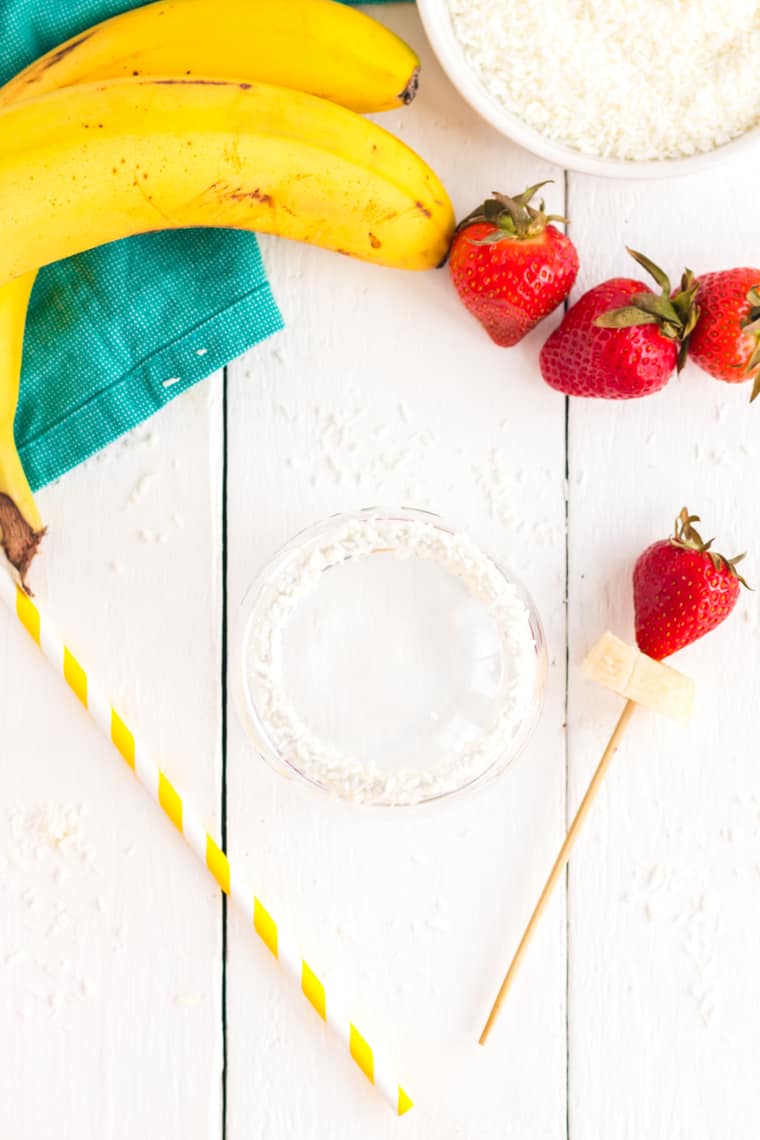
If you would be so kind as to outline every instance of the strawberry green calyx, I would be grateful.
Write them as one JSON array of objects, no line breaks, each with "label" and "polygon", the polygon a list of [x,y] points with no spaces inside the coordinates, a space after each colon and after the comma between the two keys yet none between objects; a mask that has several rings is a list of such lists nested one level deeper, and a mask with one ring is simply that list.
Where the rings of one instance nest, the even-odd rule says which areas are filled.
[{"label": "strawberry green calyx", "polygon": [[567,219],[561,216],[546,213],[544,199],[540,200],[537,207],[530,205],[531,200],[542,187],[548,184],[552,180],[546,180],[526,189],[522,194],[514,197],[496,192],[460,222],[455,232],[460,232],[473,223],[484,222],[496,227],[493,233],[478,241],[472,241],[477,245],[488,245],[504,240],[524,240],[540,236],[550,222],[566,223]]},{"label": "strawberry green calyx", "polygon": [[[750,307],[749,312],[741,324],[742,331],[755,338],[755,346],[745,368],[745,373],[750,375],[756,368],[760,368],[760,283],[750,289],[747,295],[747,300]],[[754,401],[760,393],[760,371],[758,371],[754,381],[750,402]]]},{"label": "strawberry green calyx", "polygon": [[670,280],[663,270],[643,254],[626,247],[627,251],[652,277],[660,288],[659,295],[649,291],[635,294],[628,305],[600,315],[595,321],[598,326],[611,329],[621,329],[655,323],[663,336],[680,344],[677,366],[680,373],[686,361],[689,337],[699,318],[699,309],[695,299],[699,287],[691,270],[687,269],[683,273],[678,291],[672,291]]},{"label": "strawberry green calyx", "polygon": [[688,509],[684,506],[675,521],[674,534],[670,541],[672,545],[680,549],[708,555],[713,566],[717,570],[725,569],[729,574],[735,578],[746,588],[750,588],[745,580],[736,570],[736,565],[746,557],[746,552],[729,559],[711,549],[714,539],[705,542],[695,528],[693,524],[701,521],[699,516],[689,514]]}]

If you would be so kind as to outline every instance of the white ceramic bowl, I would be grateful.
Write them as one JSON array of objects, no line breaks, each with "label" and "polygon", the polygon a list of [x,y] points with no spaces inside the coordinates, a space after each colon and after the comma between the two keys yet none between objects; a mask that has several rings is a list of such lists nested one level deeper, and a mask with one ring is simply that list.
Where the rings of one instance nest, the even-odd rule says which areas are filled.
[{"label": "white ceramic bowl", "polygon": [[429,41],[443,69],[467,103],[502,134],[537,155],[564,168],[600,176],[633,179],[649,179],[688,175],[721,165],[733,157],[760,142],[760,127],[756,127],[728,143],[712,151],[682,158],[647,161],[621,160],[592,156],[547,138],[508,110],[486,90],[468,63],[451,24],[447,0],[417,0],[418,9]]}]

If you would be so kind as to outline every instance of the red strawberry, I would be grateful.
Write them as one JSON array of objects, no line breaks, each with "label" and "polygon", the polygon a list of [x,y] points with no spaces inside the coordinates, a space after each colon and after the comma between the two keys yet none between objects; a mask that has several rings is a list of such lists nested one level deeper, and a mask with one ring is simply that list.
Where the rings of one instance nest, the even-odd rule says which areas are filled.
[{"label": "red strawberry", "polygon": [[688,348],[689,357],[702,369],[718,379],[731,383],[742,382],[754,377],[755,381],[751,397],[753,401],[760,392],[760,268],[737,268],[730,270],[705,274],[698,278],[700,310],[700,317],[690,337]]},{"label": "red strawberry", "polygon": [[645,550],[635,564],[633,576],[636,641],[641,651],[658,660],[665,658],[709,632],[724,620],[735,606],[744,579],[736,572],[736,565],[744,555],[729,560],[711,550],[712,540],[705,543],[692,525],[700,519],[683,508],[676,520],[674,536],[655,543]]},{"label": "red strawberry", "polygon": [[657,295],[643,282],[627,278],[616,278],[606,281],[587,292],[569,309],[559,327],[549,336],[540,354],[540,368],[546,384],[568,395],[620,399],[635,398],[653,393],[665,385],[676,368],[682,365],[680,346],[693,327],[698,313],[694,304],[695,285],[689,270],[683,275],[680,290],[672,295],[668,277],[642,254],[629,250],[634,259],[652,275],[662,290]]},{"label": "red strawberry", "polygon": [[513,346],[567,298],[578,271],[578,254],[571,240],[549,222],[566,220],[545,213],[543,200],[537,209],[528,203],[544,183],[540,183],[514,198],[496,193],[460,223],[454,236],[449,253],[449,268],[454,285],[466,308],[478,319],[494,342],[503,347]]}]

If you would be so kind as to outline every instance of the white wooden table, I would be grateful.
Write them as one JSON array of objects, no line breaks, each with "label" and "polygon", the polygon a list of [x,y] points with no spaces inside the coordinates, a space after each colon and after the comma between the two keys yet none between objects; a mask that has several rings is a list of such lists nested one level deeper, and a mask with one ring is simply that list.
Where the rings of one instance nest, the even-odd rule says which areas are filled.
[{"label": "white wooden table", "polygon": [[[757,749],[758,594],[744,594],[730,625],[684,654],[680,664],[699,684],[698,712],[687,730],[642,713],[632,728],[488,1047],[478,1048],[477,1032],[565,829],[618,712],[619,701],[582,680],[578,663],[604,628],[632,635],[630,567],[644,545],[665,534],[682,504],[701,512],[731,554],[749,545],[748,576],[760,583],[756,473],[760,408],[691,368],[658,395],[635,403],[566,402],[539,380],[536,354],[554,319],[514,350],[499,350],[461,309],[445,272],[404,276],[282,241],[261,243],[287,329],[172,405],[161,416],[39,496],[51,532],[33,576],[35,587],[65,633],[201,812],[323,972],[352,997],[356,1020],[390,1052],[417,1105],[402,1121],[394,1119],[238,916],[224,910],[217,890],[23,635],[0,615],[0,1136],[15,1140],[311,1138],[533,1140],[751,1140],[758,1132],[760,813]],[[525,755],[487,792],[436,811],[377,813],[326,805],[266,768],[248,746],[232,698],[240,601],[260,564],[295,531],[335,511],[398,501],[441,511],[514,567],[533,592],[545,623],[551,662],[544,718]],[[614,183],[562,172],[511,146],[471,114],[430,56],[413,7],[393,6],[374,11],[417,46],[424,60],[421,94],[412,107],[382,120],[426,156],[446,182],[460,216],[494,188],[515,191],[546,177],[551,209],[568,214],[583,263],[577,289],[630,270],[624,244],[644,249],[674,273],[759,262],[756,156],[708,176],[662,184]],[[74,835],[60,852],[43,825],[58,804]]]}]

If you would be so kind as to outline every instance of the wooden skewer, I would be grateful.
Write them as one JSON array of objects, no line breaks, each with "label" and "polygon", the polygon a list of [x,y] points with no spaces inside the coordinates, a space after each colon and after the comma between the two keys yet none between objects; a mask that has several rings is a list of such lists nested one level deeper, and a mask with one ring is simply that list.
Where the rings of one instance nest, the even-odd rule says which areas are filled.
[{"label": "wooden skewer", "polygon": [[550,897],[568,862],[572,849],[637,704],[629,698],[611,736],[592,779],[570,827],[512,961],[502,983],[479,1040],[480,1045],[484,1045],[491,1030]]}]

